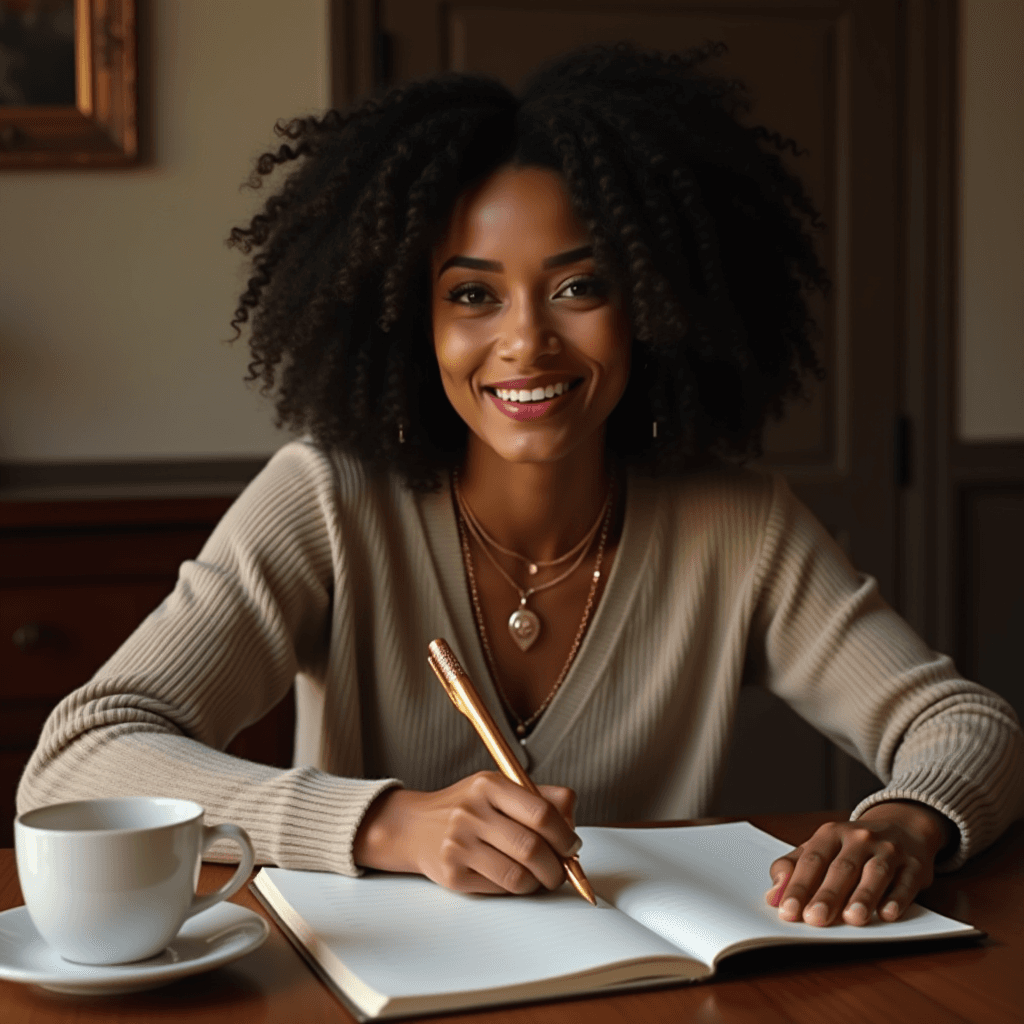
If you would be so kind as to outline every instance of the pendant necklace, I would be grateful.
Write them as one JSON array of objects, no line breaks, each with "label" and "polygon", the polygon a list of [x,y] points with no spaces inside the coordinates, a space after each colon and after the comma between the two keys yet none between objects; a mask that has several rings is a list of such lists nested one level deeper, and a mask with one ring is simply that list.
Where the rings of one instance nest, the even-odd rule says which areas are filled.
[{"label": "pendant necklace", "polygon": [[[585,558],[595,535],[602,522],[608,519],[608,513],[612,506],[613,488],[610,483],[605,502],[593,524],[582,539],[570,550],[556,559],[548,561],[533,560],[502,546],[483,529],[461,492],[457,472],[453,472],[452,486],[459,515],[461,536],[463,523],[477,541],[487,557],[505,580],[516,590],[520,598],[519,607],[512,612],[508,620],[509,634],[522,652],[526,652],[540,636],[542,624],[538,615],[526,606],[529,598],[535,594],[561,583],[575,572]],[[502,566],[489,549],[493,548],[526,564],[531,575],[540,569],[562,564],[575,555],[575,559],[568,569],[551,580],[524,590]]]},{"label": "pendant necklace", "polygon": [[[609,493],[597,523],[602,524],[591,583],[580,623],[565,662],[553,686],[539,706],[525,720],[519,716],[501,685],[495,660],[489,643],[477,589],[469,541],[470,521],[464,514],[465,504],[457,485],[457,476],[453,473],[453,489],[455,493],[458,513],[457,519],[464,564],[469,584],[475,620],[487,663],[497,691],[507,710],[515,720],[515,732],[521,743],[525,743],[530,729],[548,707],[563,683],[579,649],[592,611],[597,588],[600,579],[604,553],[614,507],[613,486],[609,486]],[[521,609],[510,617],[509,627],[514,639],[524,652],[537,637],[536,634],[525,647],[517,638],[511,620],[522,611],[526,599],[521,596]],[[570,571],[553,582],[561,582],[581,563],[577,560]],[[501,570],[506,579],[522,594],[517,584]],[[537,591],[553,584],[547,584],[526,593],[525,598]],[[593,540],[593,529],[586,535]],[[487,554],[487,545],[482,545]],[[535,563],[541,565],[552,563]]]}]

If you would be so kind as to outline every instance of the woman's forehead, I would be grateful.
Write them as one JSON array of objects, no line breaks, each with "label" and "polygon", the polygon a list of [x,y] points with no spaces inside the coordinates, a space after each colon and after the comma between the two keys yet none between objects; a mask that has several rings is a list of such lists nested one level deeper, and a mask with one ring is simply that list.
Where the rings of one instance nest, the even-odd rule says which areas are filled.
[{"label": "woman's forehead", "polygon": [[506,166],[459,196],[446,230],[434,252],[435,264],[454,254],[498,256],[493,250],[514,248],[525,253],[536,248],[541,258],[589,242],[587,231],[574,214],[567,186],[561,174],[546,168]]}]

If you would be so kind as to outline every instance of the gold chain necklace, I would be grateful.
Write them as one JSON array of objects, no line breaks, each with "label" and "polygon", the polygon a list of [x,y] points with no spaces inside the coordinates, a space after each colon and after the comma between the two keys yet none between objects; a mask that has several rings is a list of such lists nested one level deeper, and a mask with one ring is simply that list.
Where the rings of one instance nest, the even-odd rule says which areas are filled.
[{"label": "gold chain necklace", "polygon": [[565,563],[585,549],[589,549],[591,543],[602,520],[604,509],[602,505],[593,524],[581,540],[564,554],[554,559],[544,561],[531,559],[513,550],[503,546],[487,532],[477,518],[471,507],[460,493],[457,471],[453,474],[453,481],[460,510],[475,537],[482,543],[507,556],[525,564],[530,575],[536,575],[540,568],[550,568]]},{"label": "gold chain necklace", "polygon": [[466,522],[461,513],[461,506],[457,503],[457,521],[465,568],[470,588],[471,599],[478,632],[491,675],[498,693],[509,712],[516,721],[515,731],[521,742],[525,742],[528,731],[544,712],[560,688],[573,662],[583,638],[593,606],[597,587],[601,577],[601,568],[614,505],[612,500],[614,487],[610,487],[602,517],[603,523],[590,587],[581,620],[566,660],[552,688],[538,707],[525,721],[518,714],[501,685],[495,660],[488,639],[477,588]]},{"label": "gold chain necklace", "polygon": [[[460,520],[473,535],[494,567],[519,595],[520,599],[519,607],[513,611],[508,620],[508,628],[512,638],[524,653],[539,639],[542,627],[541,621],[537,614],[527,607],[527,601],[534,594],[557,585],[572,575],[584,560],[597,529],[611,506],[613,489],[611,484],[603,507],[581,543],[574,546],[569,555],[578,552],[576,559],[568,569],[553,579],[526,589],[521,588],[512,576],[503,568],[489,549],[489,544],[493,543],[502,551],[506,550],[496,543],[480,526],[463,496],[456,471],[452,476],[452,487]],[[550,563],[532,563],[523,556],[513,553],[516,557],[532,566],[561,563],[566,559],[564,555]]]}]

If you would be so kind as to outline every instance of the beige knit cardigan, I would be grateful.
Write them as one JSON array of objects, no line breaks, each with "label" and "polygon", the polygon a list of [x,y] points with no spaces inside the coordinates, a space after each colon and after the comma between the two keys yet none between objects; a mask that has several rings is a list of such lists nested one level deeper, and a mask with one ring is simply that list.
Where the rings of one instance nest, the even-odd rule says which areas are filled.
[{"label": "beige knit cardigan", "polygon": [[[505,723],[475,632],[449,490],[417,496],[391,477],[370,478],[357,461],[296,441],[279,451],[223,518],[197,559],[183,564],[176,588],[89,682],[63,700],[50,716],[19,787],[18,810],[57,801],[106,795],[149,794],[188,797],[204,805],[209,823],[231,819],[249,831],[261,862],[353,874],[352,841],[367,806],[389,785],[434,791],[491,764],[468,722],[453,709],[425,659],[432,638],[447,637],[499,721]],[[959,678],[949,658],[933,653],[879,597],[874,580],[854,572],[835,543],[778,476],[726,469],[671,481],[629,476],[623,533],[602,598],[566,680],[520,752],[536,782],[565,784],[577,791],[579,823],[696,817],[706,813],[716,792],[742,679],[760,682],[885,781],[855,812],[892,797],[924,801],[955,821],[962,837],[951,867],[991,842],[1024,807],[1024,742],[1012,709],[996,695]],[[233,736],[284,699],[294,685],[297,710],[295,766],[287,771],[237,759],[222,752]]]}]

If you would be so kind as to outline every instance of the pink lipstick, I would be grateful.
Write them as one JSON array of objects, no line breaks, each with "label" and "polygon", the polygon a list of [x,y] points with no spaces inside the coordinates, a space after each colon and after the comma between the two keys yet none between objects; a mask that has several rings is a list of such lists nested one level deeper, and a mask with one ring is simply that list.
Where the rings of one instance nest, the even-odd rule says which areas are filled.
[{"label": "pink lipstick", "polygon": [[495,393],[498,389],[503,390],[531,390],[530,385],[539,386],[538,378],[503,381],[493,385],[488,385],[483,389],[499,411],[510,418],[519,421],[529,421],[543,416],[560,400],[568,398],[578,385],[582,383],[582,378],[578,378],[570,383],[565,391],[550,398],[533,401],[509,401]]}]

